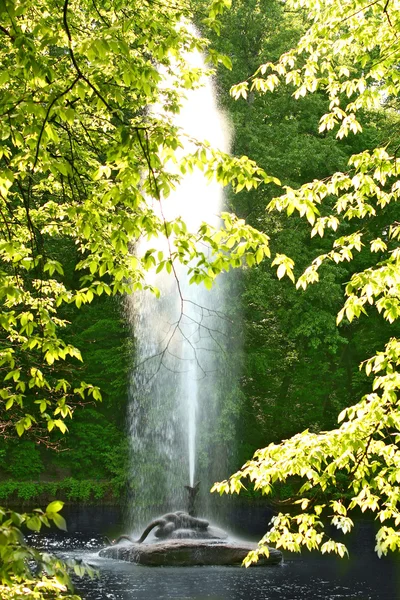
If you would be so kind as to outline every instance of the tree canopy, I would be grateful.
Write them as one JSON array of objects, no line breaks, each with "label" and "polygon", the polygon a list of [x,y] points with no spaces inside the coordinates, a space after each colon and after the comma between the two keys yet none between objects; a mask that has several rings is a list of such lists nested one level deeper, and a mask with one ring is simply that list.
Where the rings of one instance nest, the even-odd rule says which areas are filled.
[{"label": "tree canopy", "polygon": [[[188,232],[182,221],[167,222],[152,208],[152,199],[161,203],[180,179],[172,160],[176,149],[182,146],[182,134],[168,116],[179,110],[181,94],[200,80],[201,72],[185,63],[185,51],[204,49],[207,44],[184,25],[183,17],[190,16],[186,8],[163,6],[155,20],[148,5],[118,6],[82,8],[44,4],[40,11],[32,4],[11,2],[3,8],[1,99],[3,144],[1,185],[2,219],[2,325],[7,341],[1,357],[7,383],[1,394],[8,411],[23,404],[27,390],[39,390],[42,397],[33,402],[47,421],[47,429],[58,428],[65,432],[65,419],[72,415],[66,399],[71,396],[100,398],[100,392],[84,382],[73,389],[65,376],[50,381],[56,362],[81,358],[78,350],[63,341],[57,333],[65,324],[64,305],[90,303],[95,295],[123,293],[144,287],[144,270],[155,266],[171,271],[174,259],[187,263],[197,255],[191,274],[194,282],[210,285],[217,272],[244,261],[261,260],[268,251],[268,238],[226,214],[226,229],[218,233],[206,225],[198,232]],[[254,185],[267,176],[249,160],[240,161],[199,144],[184,155],[179,166],[181,172],[199,165],[208,175],[237,186]],[[130,245],[142,236],[174,235],[169,257],[148,250],[143,257],[130,251]],[[18,434],[35,425],[36,417],[16,411]],[[75,275],[66,270],[67,247],[76,253]],[[216,251],[211,259],[195,248],[201,238]],[[149,104],[162,105],[164,113],[158,116],[147,110]],[[168,86],[161,86],[161,64],[172,81]],[[28,371],[21,364],[22,356],[29,365]]]},{"label": "tree canopy", "polygon": [[[335,128],[338,139],[362,132],[362,116],[369,112],[384,112],[391,125],[387,138],[377,146],[351,155],[346,170],[304,184],[297,189],[287,186],[285,194],[272,200],[267,208],[305,217],[311,227],[311,237],[337,232],[330,249],[317,257],[297,276],[294,260],[280,252],[273,259],[279,280],[287,275],[301,291],[317,281],[328,265],[353,261],[359,252],[363,255],[364,268],[352,275],[345,288],[345,301],[337,316],[337,325],[343,327],[374,309],[398,331],[396,321],[400,313],[400,228],[398,220],[399,168],[397,159],[399,74],[399,2],[353,0],[346,3],[303,1],[286,2],[287,9],[304,10],[310,25],[293,49],[285,53],[275,62],[266,62],[247,80],[232,87],[232,96],[246,98],[249,91],[274,92],[281,82],[292,86],[295,98],[322,91],[329,97],[329,110],[320,117],[319,130],[322,134]],[[308,430],[278,444],[272,444],[256,452],[253,458],[228,480],[213,487],[220,492],[239,492],[247,478],[263,493],[270,494],[276,482],[298,481],[296,502],[300,510],[278,514],[273,520],[272,528],[261,541],[259,550],[248,557],[247,565],[266,549],[269,542],[297,552],[303,547],[344,555],[347,546],[330,537],[325,527],[328,522],[346,534],[353,528],[352,513],[371,511],[379,522],[375,548],[379,555],[399,549],[400,452],[399,389],[400,341],[392,336],[383,348],[359,367],[373,378],[371,392],[339,414],[339,426],[332,431],[312,433]]]},{"label": "tree canopy", "polygon": [[[353,323],[340,328],[336,327],[336,316],[342,302],[344,283],[367,263],[369,256],[362,253],[353,260],[336,265],[333,261],[324,265],[324,274],[318,286],[310,286],[300,294],[288,278],[279,281],[267,261],[241,272],[238,292],[232,300],[243,314],[243,367],[240,381],[242,397],[236,448],[242,464],[258,447],[287,438],[307,427],[313,432],[334,427],[340,411],[368,390],[367,375],[358,371],[358,364],[386,341],[390,323],[384,325],[377,314],[359,324]],[[300,11],[287,10],[280,2],[236,0],[224,16],[220,37],[211,38],[217,48],[231,56],[233,71],[220,69],[218,73],[220,97],[234,124],[232,152],[238,155],[248,154],[266,171],[277,176],[283,184],[296,189],[312,179],[324,179],[334,172],[345,170],[350,155],[375,147],[378,139],[385,140],[391,122],[383,111],[362,115],[363,133],[338,140],[334,131],[318,132],[318,118],[328,110],[329,100],[322,90],[297,99],[292,96],[293,86],[283,83],[271,94],[258,94],[251,90],[245,101],[232,102],[227,91],[238,79],[252,73],[260,62],[278,59],[281,53],[294,45],[307,27],[306,15]],[[288,217],[286,212],[266,211],[265,207],[280,191],[276,186],[261,186],[250,191],[228,194],[229,207],[248,223],[267,233],[271,239],[271,252],[285,253],[295,261],[297,274],[318,255],[330,250],[335,234],[331,229],[322,238],[318,235],[310,238],[309,223],[295,214]],[[274,488],[274,497],[288,493],[291,486],[285,484]]]}]

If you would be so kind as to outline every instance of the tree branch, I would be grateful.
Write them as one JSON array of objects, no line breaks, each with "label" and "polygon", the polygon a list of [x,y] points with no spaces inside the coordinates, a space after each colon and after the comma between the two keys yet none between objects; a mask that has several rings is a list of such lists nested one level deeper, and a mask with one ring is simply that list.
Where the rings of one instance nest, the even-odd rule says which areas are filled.
[{"label": "tree branch", "polygon": [[15,41],[15,37],[4,27],[1,24],[0,26],[0,31],[9,37],[13,42]]}]

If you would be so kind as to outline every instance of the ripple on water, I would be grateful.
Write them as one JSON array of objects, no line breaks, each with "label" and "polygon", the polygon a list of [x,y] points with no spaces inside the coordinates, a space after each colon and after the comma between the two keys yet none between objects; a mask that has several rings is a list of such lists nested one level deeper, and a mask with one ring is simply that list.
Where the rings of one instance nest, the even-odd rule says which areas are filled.
[{"label": "ripple on water", "polygon": [[80,553],[79,558],[84,558],[99,570],[100,578],[94,581],[84,580],[77,581],[77,588],[85,600],[163,600],[387,600],[394,600],[393,596],[384,594],[378,597],[365,582],[355,580],[351,586],[336,580],[334,576],[319,575],[304,561],[289,561],[283,565],[249,570],[233,567],[197,567],[179,568],[169,567],[151,568],[101,558],[93,554],[84,556]]},{"label": "ripple on water", "polygon": [[374,557],[363,556],[358,559],[340,561],[315,555],[287,560],[281,565],[258,568],[245,569],[238,567],[189,567],[185,568],[169,567],[146,567],[99,557],[96,551],[105,545],[104,536],[86,536],[78,532],[72,537],[67,535],[61,538],[31,536],[31,542],[66,559],[73,558],[85,561],[99,571],[99,577],[91,580],[87,577],[75,580],[76,590],[84,600],[400,600],[400,589],[398,585],[395,565],[387,561],[379,561]]}]

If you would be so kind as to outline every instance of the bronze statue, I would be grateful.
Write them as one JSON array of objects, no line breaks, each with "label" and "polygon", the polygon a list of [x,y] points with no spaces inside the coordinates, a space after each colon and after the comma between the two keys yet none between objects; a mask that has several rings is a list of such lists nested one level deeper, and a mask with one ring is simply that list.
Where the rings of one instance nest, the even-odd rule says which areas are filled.
[{"label": "bronze statue", "polygon": [[188,492],[188,513],[189,515],[194,517],[196,516],[195,505],[195,500],[198,493],[199,489],[200,482],[196,482],[196,483],[193,487],[189,486],[185,486],[185,490],[186,488]]},{"label": "bronze statue", "polygon": [[118,537],[112,544],[117,544],[122,540],[127,540],[133,543],[139,544],[143,543],[151,531],[156,527],[155,536],[160,539],[165,539],[173,536],[174,532],[179,530],[179,537],[208,537],[206,532],[210,523],[206,520],[197,518],[182,511],[178,511],[174,513],[168,513],[159,518],[152,521],[143,532],[139,539],[135,540],[130,536],[125,534]]}]

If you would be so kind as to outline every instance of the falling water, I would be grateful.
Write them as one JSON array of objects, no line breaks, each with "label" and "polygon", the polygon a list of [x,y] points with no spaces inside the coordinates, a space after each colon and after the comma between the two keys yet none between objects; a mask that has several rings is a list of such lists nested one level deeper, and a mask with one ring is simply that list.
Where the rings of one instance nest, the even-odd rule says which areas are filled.
[{"label": "falling water", "polygon": [[[137,523],[164,510],[186,508],[184,485],[194,486],[195,478],[201,477],[199,462],[211,473],[210,461],[215,461],[210,445],[215,438],[218,421],[218,397],[221,387],[220,356],[226,346],[226,328],[223,316],[224,306],[223,277],[218,279],[214,289],[210,293],[202,286],[190,285],[186,267],[175,264],[176,274],[148,272],[148,282],[160,289],[159,300],[147,291],[135,294],[129,298],[128,309],[134,333],[136,353],[130,393],[131,399],[129,416],[130,428],[133,499],[131,521]],[[166,220],[182,217],[190,231],[195,232],[203,221],[218,226],[223,197],[219,184],[207,182],[200,171],[185,176],[179,186],[162,204],[163,215]],[[213,147],[229,151],[229,134],[226,120],[218,108],[212,81],[205,78],[203,87],[189,91],[181,111],[173,121],[190,137],[209,141]],[[151,239],[147,246],[168,252],[166,239]],[[188,57],[192,67],[204,68],[202,55],[193,53]]]}]

